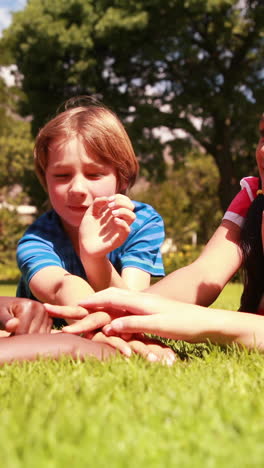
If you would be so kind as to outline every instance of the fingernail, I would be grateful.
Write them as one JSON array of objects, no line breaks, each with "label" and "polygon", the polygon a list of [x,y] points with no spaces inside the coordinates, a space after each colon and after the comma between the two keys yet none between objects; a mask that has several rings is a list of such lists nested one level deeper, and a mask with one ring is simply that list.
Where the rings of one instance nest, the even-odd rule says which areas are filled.
[{"label": "fingernail", "polygon": [[158,358],[155,354],[151,353],[150,352],[147,356],[147,360],[152,361],[150,362],[155,362],[159,359]]},{"label": "fingernail", "polygon": [[112,210],[112,214],[115,215],[119,215],[120,214],[120,210],[118,209],[114,210]]},{"label": "fingernail", "polygon": [[109,196],[108,199],[110,201],[116,200],[115,199],[115,195],[111,195],[113,196]]},{"label": "fingernail", "polygon": [[122,321],[117,319],[116,320],[112,322],[111,326],[114,331],[118,331],[122,330],[123,326],[122,328]]},{"label": "fingernail", "polygon": [[173,360],[171,357],[167,357],[164,362],[167,363],[165,364],[169,366],[173,366],[173,365],[175,361],[174,357]]},{"label": "fingernail", "polygon": [[105,325],[103,329],[104,334],[108,336],[108,334],[112,332],[112,328],[111,325]]},{"label": "fingernail", "polygon": [[124,350],[123,351],[126,356],[129,357],[132,355],[132,351],[131,348],[127,347],[129,348],[124,348]]}]

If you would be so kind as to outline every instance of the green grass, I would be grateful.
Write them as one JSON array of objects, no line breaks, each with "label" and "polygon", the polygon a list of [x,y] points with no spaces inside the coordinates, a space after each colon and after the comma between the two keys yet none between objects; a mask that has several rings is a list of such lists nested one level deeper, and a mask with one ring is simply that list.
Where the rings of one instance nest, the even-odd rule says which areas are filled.
[{"label": "green grass", "polygon": [[242,292],[243,289],[242,284],[238,283],[229,283],[224,289],[212,306],[212,307],[219,308],[234,310],[238,310],[240,303],[240,299]]},{"label": "green grass", "polygon": [[[263,437],[264,403],[264,358],[260,353],[240,350],[235,346],[226,348],[209,345],[192,345],[180,342],[172,344],[181,357],[171,369],[158,364],[151,364],[136,356],[128,360],[117,357],[105,363],[91,359],[84,362],[75,362],[65,358],[58,362],[42,360],[30,363],[7,365],[0,369],[1,416],[0,433],[1,446],[0,461],[5,468],[32,467],[46,468],[65,467],[158,468],[162,467],[210,468],[263,467],[264,450]],[[239,303],[240,286],[231,284],[226,288],[215,305],[230,308]]]},{"label": "green grass", "polygon": [[14,296],[16,295],[16,291],[17,285],[12,283],[8,284],[3,283],[1,284],[0,282],[0,296]]}]

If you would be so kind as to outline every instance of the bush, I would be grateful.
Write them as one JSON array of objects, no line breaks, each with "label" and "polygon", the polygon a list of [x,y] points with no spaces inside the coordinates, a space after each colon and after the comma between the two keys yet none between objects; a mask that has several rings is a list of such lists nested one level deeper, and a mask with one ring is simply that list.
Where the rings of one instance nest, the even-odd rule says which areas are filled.
[{"label": "bush", "polygon": [[204,246],[194,246],[190,244],[186,244],[181,247],[181,249],[175,252],[170,252],[163,254],[163,258],[166,275],[177,269],[181,268],[193,262],[199,255],[203,247]]}]

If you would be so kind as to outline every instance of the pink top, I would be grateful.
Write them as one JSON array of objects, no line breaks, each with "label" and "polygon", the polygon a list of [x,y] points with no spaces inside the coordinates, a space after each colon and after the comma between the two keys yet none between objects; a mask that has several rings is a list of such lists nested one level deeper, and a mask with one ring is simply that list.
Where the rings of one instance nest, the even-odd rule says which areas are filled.
[{"label": "pink top", "polygon": [[252,202],[257,196],[257,191],[259,188],[259,177],[244,177],[240,182],[241,190],[235,197],[232,201],[224,215],[222,220],[226,219],[236,224],[241,227],[243,224],[249,208]]}]

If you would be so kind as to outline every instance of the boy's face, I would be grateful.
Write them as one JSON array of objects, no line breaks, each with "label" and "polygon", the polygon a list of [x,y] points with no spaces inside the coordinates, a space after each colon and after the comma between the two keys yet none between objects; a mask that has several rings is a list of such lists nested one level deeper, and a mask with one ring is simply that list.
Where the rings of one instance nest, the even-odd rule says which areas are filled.
[{"label": "boy's face", "polygon": [[256,157],[259,173],[262,183],[262,189],[264,189],[264,117],[262,117],[262,118],[259,125],[259,131],[260,135],[258,144],[256,150]]},{"label": "boy's face", "polygon": [[117,187],[117,179],[115,170],[86,152],[81,139],[73,137],[66,141],[57,141],[51,144],[49,151],[49,158],[46,173],[46,180],[49,197],[53,208],[57,213],[66,227],[73,227],[78,228],[87,209],[93,202],[96,197],[110,196],[116,193]]}]

